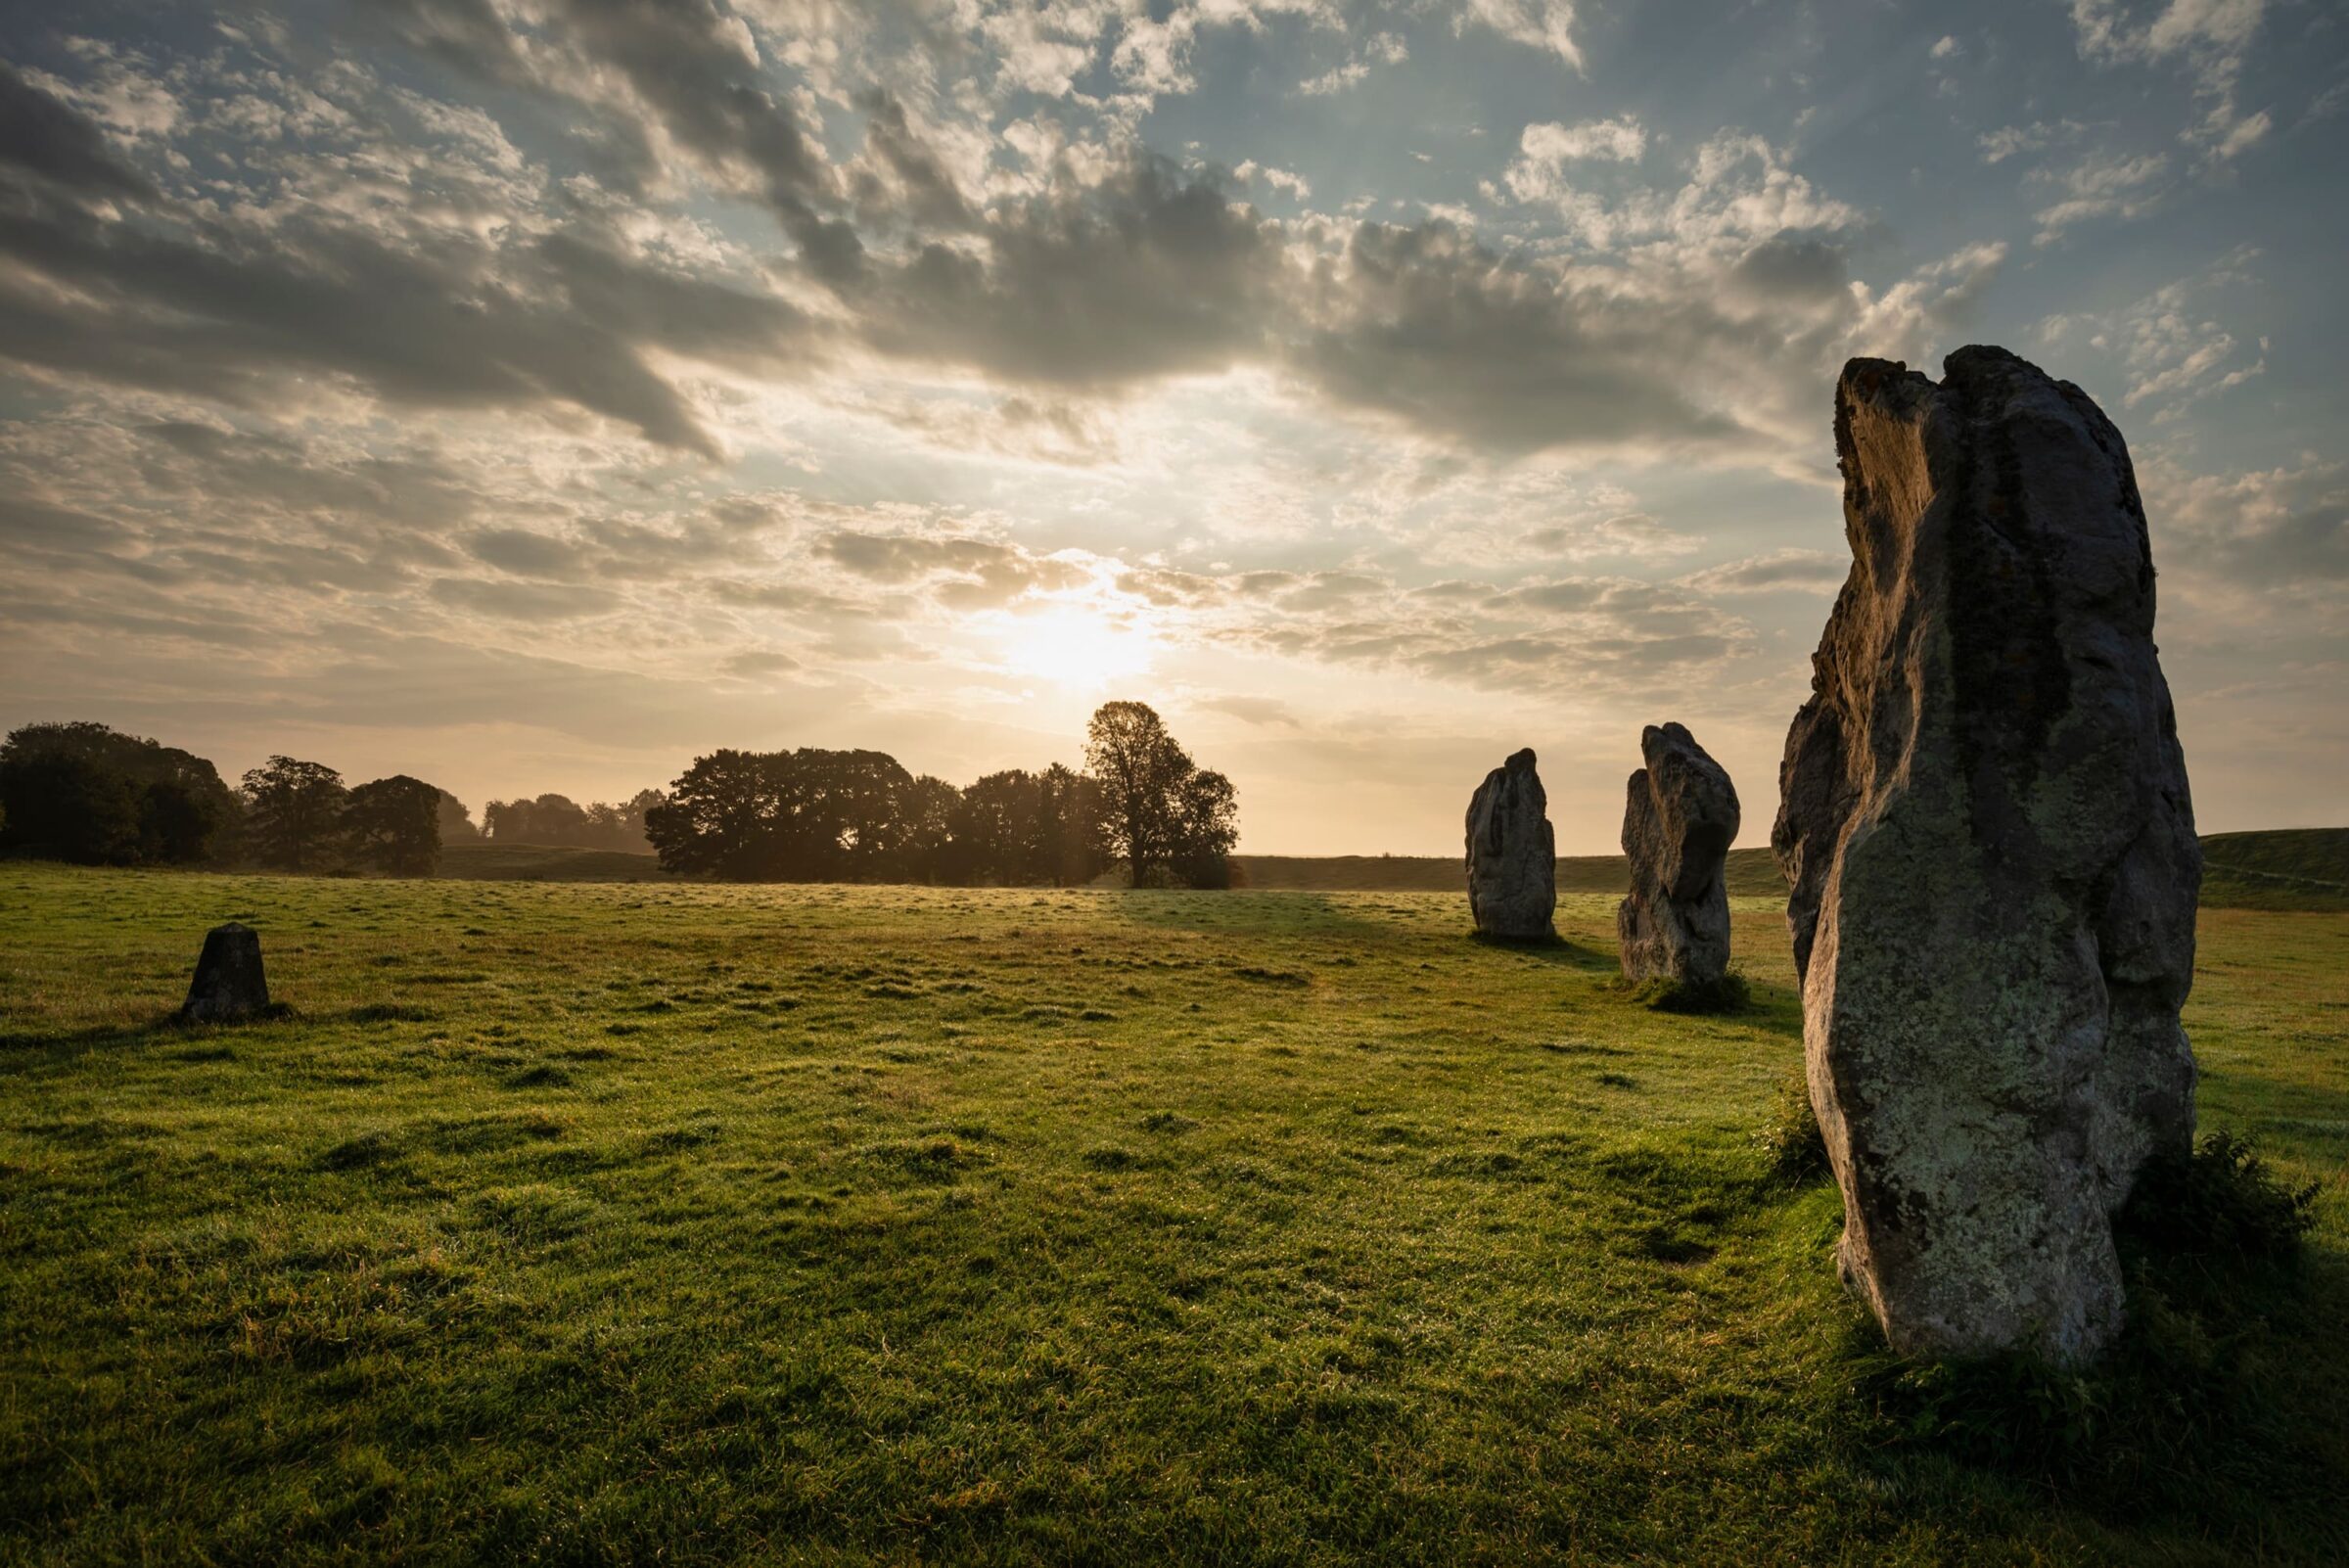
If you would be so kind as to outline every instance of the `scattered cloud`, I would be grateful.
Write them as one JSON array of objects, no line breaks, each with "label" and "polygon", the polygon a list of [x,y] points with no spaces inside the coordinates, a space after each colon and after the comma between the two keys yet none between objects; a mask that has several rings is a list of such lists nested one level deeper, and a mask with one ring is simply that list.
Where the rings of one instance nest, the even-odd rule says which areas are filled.
[{"label": "scattered cloud", "polygon": [[1848,557],[1811,549],[1787,547],[1708,568],[1680,579],[1682,586],[1700,594],[1750,594],[1775,592],[1797,592],[1815,595],[1834,593],[1844,581],[1850,565]]},{"label": "scattered cloud", "polygon": [[1554,55],[1579,73],[1586,69],[1582,52],[1573,36],[1577,8],[1575,0],[1470,0],[1453,16],[1454,32],[1477,26],[1488,28],[1517,44]]},{"label": "scattered cloud", "polygon": [[2266,110],[2244,117],[2237,109],[2237,92],[2248,55],[2266,15],[2267,0],[2169,0],[2150,9],[2127,5],[2120,0],[2072,0],[2071,13],[2081,58],[2100,65],[2178,63],[2190,73],[2199,114],[2180,134],[2180,138],[2219,162],[2234,156],[2263,137],[2270,122]]},{"label": "scattered cloud", "polygon": [[2252,282],[2250,268],[2260,253],[2245,246],[2202,273],[2174,282],[2119,309],[2106,312],[2050,316],[2040,324],[2040,338],[2050,346],[2079,345],[2118,356],[2127,378],[2123,406],[2152,405],[2158,422],[2174,420],[2194,402],[2240,386],[2266,373],[2268,342],[2262,337],[2248,356],[2236,339],[2208,314],[2212,295]]}]

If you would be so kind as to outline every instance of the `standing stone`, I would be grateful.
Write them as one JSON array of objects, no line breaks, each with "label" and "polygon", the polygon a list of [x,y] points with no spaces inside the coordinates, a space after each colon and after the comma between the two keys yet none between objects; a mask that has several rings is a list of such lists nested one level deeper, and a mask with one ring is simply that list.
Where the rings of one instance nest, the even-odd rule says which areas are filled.
[{"label": "standing stone", "polygon": [[1646,765],[1630,776],[1621,844],[1630,861],[1631,893],[1618,909],[1618,927],[1623,973],[1633,982],[1662,979],[1701,986],[1719,984],[1725,976],[1729,956],[1730,927],[1725,876],[1726,855],[1740,827],[1740,807],[1729,776],[1678,722],[1643,729],[1641,747]]},{"label": "standing stone", "polygon": [[1959,1355],[2027,1348],[2061,1362],[2092,1357],[2122,1323],[2124,1290],[2109,1222],[2150,1156],[2188,1150],[2194,1126],[2195,1064],[2178,1016],[2191,980],[2200,858],[2173,710],[2152,640],[2155,592],[2146,523],[2123,439],[2088,395],[2000,348],[1970,346],[1948,356],[1942,384],[1880,359],[1852,360],[1838,383],[1835,427],[1853,566],[1815,656],[1814,689],[1787,737],[1773,847],[1793,888],[1788,913],[1803,994],[1808,1084],[1846,1203],[1841,1266],[1900,1352]]},{"label": "standing stone", "polygon": [[1545,814],[1546,801],[1531,748],[1510,756],[1502,767],[1493,770],[1474,794],[1466,814],[1466,853],[1470,903],[1477,930],[1486,935],[1514,939],[1541,939],[1554,936],[1555,875],[1554,836]]},{"label": "standing stone", "polygon": [[257,932],[233,921],[211,930],[207,936],[180,1018],[189,1022],[228,1022],[251,1017],[269,1008],[269,996]]}]

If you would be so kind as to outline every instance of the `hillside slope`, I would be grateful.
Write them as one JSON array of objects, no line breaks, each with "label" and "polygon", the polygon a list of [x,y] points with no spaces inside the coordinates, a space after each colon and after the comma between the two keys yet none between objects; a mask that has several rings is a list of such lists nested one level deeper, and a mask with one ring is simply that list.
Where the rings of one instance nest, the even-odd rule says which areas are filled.
[{"label": "hillside slope", "polygon": [[2201,903],[2207,907],[2349,909],[2349,827],[2231,833],[2204,836],[2205,875]]}]

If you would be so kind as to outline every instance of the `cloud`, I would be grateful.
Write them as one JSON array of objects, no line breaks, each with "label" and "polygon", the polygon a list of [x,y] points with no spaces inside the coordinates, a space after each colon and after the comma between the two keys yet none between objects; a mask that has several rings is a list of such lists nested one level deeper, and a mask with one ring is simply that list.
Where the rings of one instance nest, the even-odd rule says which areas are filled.
[{"label": "cloud", "polygon": [[1382,31],[1370,39],[1361,54],[1318,75],[1300,82],[1297,90],[1305,96],[1329,96],[1357,85],[1369,76],[1374,64],[1398,65],[1408,59],[1407,45],[1400,34]]},{"label": "cloud", "polygon": [[[250,409],[316,395],[304,378],[342,378],[387,401],[423,407],[569,405],[630,426],[649,440],[715,457],[720,446],[674,382],[652,362],[656,353],[743,369],[772,369],[811,354],[816,331],[802,311],[771,294],[686,274],[592,223],[484,226],[467,223],[390,229],[367,205],[290,200],[280,207],[182,199],[91,160],[97,129],[53,100],[27,121],[41,131],[22,152],[138,202],[126,219],[89,211],[48,186],[27,193],[0,241],[17,273],[0,281],[0,355],[51,373],[205,397]],[[18,90],[20,111],[40,96],[0,81],[0,96]]]},{"label": "cloud", "polygon": [[1509,193],[1520,203],[1554,203],[1569,208],[1575,204],[1576,191],[1567,177],[1567,164],[1581,161],[1636,161],[1646,149],[1646,132],[1636,119],[1628,115],[1617,119],[1588,122],[1572,126],[1551,122],[1529,123],[1520,135],[1520,152],[1502,176]]},{"label": "cloud", "polygon": [[2058,198],[2033,214],[2040,227],[2034,244],[2050,244],[2071,226],[2091,218],[2112,216],[2131,220],[2148,212],[2168,194],[2164,178],[2171,167],[2166,154],[2131,156],[2098,152],[2088,155],[2064,171],[2038,170],[2032,178],[2040,184],[2053,186]]},{"label": "cloud", "polygon": [[496,619],[529,623],[567,621],[607,614],[621,607],[622,597],[608,589],[586,585],[462,578],[436,578],[429,586],[430,595],[442,603]]},{"label": "cloud", "polygon": [[525,530],[508,528],[483,530],[466,538],[466,547],[476,558],[502,571],[524,576],[557,578],[575,576],[582,567],[583,551],[577,543]]},{"label": "cloud", "polygon": [[1284,192],[1301,202],[1309,198],[1311,194],[1310,184],[1304,177],[1293,172],[1260,164],[1251,160],[1236,165],[1233,170],[1234,177],[1244,181],[1260,180],[1267,187]]},{"label": "cloud", "polygon": [[1074,562],[1036,554],[1015,544],[970,537],[843,530],[821,536],[814,545],[817,554],[864,580],[893,584],[924,583],[939,602],[958,611],[1000,607],[1033,594],[1076,588],[1090,580],[1090,574]]},{"label": "cloud", "polygon": [[2265,373],[2267,342],[2263,339],[2247,364],[2237,340],[2208,315],[2210,295],[2254,281],[2248,269],[2259,252],[2245,246],[2202,273],[2174,282],[2114,311],[2055,315],[2041,322],[2040,336],[2048,345],[2078,343],[2118,355],[2128,379],[2122,401],[2130,407],[2158,404],[2157,421],[2171,420],[2192,402],[2233,389]]},{"label": "cloud", "polygon": [[154,188],[144,175],[115,158],[98,125],[55,95],[33,85],[6,61],[0,61],[0,165],[23,171],[61,191],[143,200],[154,195]]},{"label": "cloud", "polygon": [[2320,612],[2323,631],[2341,631],[2341,585],[2349,581],[2349,471],[2337,460],[2308,456],[2291,465],[2227,474],[2197,473],[2157,452],[2138,466],[2165,586],[2180,581],[2188,593],[2219,598],[2218,610],[2230,618],[2247,616],[2267,623],[2271,634],[2312,627],[2276,612],[2284,601],[2297,600]]},{"label": "cloud", "polygon": [[1288,703],[1275,699],[1238,694],[1224,694],[1205,698],[1193,697],[1185,705],[1190,708],[1223,714],[1255,726],[1299,729],[1303,727],[1303,721]]},{"label": "cloud", "polygon": [[1455,33],[1474,25],[1489,28],[1513,42],[1554,55],[1581,74],[1584,70],[1584,57],[1573,36],[1577,9],[1575,0],[1469,0],[1453,19]]},{"label": "cloud", "polygon": [[2086,127],[2076,121],[2065,119],[2051,123],[2036,121],[2028,125],[2008,125],[1979,136],[1976,141],[1985,163],[1994,164],[2024,154],[2040,151],[2058,142],[2072,140],[2086,133]]},{"label": "cloud", "polygon": [[1748,594],[1783,591],[1831,595],[1845,580],[1850,563],[1846,557],[1816,550],[1788,547],[1708,568],[1679,579],[1681,585],[1698,594]]},{"label": "cloud", "polygon": [[2270,119],[2265,110],[2246,119],[2236,108],[2236,94],[2248,53],[2265,18],[2267,0],[2168,0],[2148,17],[2114,0],[2072,0],[2071,14],[2081,58],[2103,66],[2182,62],[2192,76],[2196,101],[2205,106],[2201,117],[2182,130],[2179,139],[2202,150],[2210,162],[2229,161],[2264,136]]}]

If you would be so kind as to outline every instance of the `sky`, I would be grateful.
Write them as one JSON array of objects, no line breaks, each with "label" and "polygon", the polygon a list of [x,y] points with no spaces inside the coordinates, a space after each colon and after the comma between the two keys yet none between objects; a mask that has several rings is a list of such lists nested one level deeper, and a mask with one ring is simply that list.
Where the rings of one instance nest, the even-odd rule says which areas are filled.
[{"label": "sky", "polygon": [[2348,823],[2349,336],[2349,13],[2317,0],[2011,0],[1984,5],[1273,0],[404,0],[0,5],[0,724],[91,717],[212,757],[230,778],[277,751],[486,797],[624,798],[716,747],[871,746],[954,782],[1079,758],[1085,715],[1104,699],[1141,698],[1238,791],[1244,852],[1457,853],[1468,794],[1512,750],[1538,750],[1561,853],[1612,851],[1644,724],[1683,721],[1737,781],[1747,845],[1768,841],[1779,754],[1847,556],[1833,461],[1832,384],[1851,355],[1927,367],[1963,343],[2000,343],[2090,392],[2131,442],[2160,573],[2159,639],[2204,831]]}]

